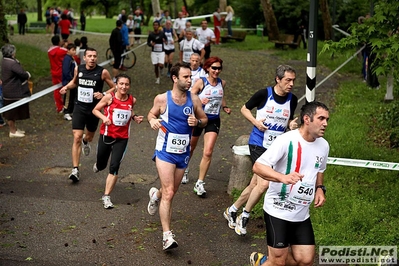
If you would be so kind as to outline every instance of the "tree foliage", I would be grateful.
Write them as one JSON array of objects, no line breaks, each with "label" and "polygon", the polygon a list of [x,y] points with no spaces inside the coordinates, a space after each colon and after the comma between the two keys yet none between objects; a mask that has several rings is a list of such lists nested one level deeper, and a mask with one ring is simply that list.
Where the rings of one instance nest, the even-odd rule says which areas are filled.
[{"label": "tree foliage", "polygon": [[338,42],[334,42],[330,41],[325,43],[322,52],[337,52],[346,51],[350,48],[356,48],[368,43],[372,46],[372,51],[376,56],[375,64],[374,66],[377,75],[389,75],[394,69],[394,77],[399,78],[398,72],[399,66],[399,1],[380,0],[376,4],[374,10],[375,14],[370,18],[366,19],[363,24],[353,23],[350,28],[350,36],[343,38]]}]

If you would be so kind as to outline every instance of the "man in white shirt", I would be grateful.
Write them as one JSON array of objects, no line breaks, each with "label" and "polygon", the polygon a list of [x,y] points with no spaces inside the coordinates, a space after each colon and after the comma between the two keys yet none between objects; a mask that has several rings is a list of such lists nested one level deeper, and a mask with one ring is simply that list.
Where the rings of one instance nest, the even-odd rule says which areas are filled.
[{"label": "man in white shirt", "polygon": [[193,37],[193,31],[190,27],[184,30],[186,32],[184,40],[180,41],[179,46],[180,44],[180,56],[179,61],[180,63],[184,62],[189,64],[190,62],[190,58],[193,53],[197,53],[200,54],[200,61],[202,62],[204,58],[205,53],[204,46],[201,42],[194,38]]},{"label": "man in white shirt", "polygon": [[[181,12],[178,13],[178,18],[175,19],[173,26],[173,28],[176,32],[177,36],[180,36],[181,31],[186,29],[186,20],[187,19],[183,18],[183,13]],[[183,38],[179,39],[179,43],[182,39],[183,41]]]},{"label": "man in white shirt", "polygon": [[197,28],[195,33],[199,41],[204,44],[205,56],[204,55],[205,60],[209,58],[210,57],[211,47],[210,48],[211,42],[214,43],[216,39],[213,31],[207,27],[208,25],[206,20],[203,20],[201,23],[201,28]]},{"label": "man in white shirt", "polygon": [[315,254],[315,239],[309,212],[313,200],[315,208],[323,206],[326,200],[325,196],[326,190],[323,184],[329,150],[329,143],[323,138],[329,119],[329,112],[327,106],[319,102],[311,102],[302,106],[300,116],[301,124],[299,129],[290,131],[277,137],[271,145],[256,161],[253,168],[254,173],[263,178],[270,181],[269,188],[266,193],[263,205],[267,236],[268,257],[260,253],[253,252],[250,257],[251,265],[257,266],[280,265],[313,265]]}]

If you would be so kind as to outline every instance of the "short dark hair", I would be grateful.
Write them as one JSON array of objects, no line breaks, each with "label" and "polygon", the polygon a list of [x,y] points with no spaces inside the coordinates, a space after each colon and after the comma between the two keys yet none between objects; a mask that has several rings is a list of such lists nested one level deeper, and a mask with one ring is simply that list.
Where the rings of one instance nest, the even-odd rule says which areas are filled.
[{"label": "short dark hair", "polygon": [[91,47],[87,47],[84,52],[84,56],[86,56],[87,51],[92,51],[97,52],[97,50]]},{"label": "short dark hair", "polygon": [[159,27],[160,25],[159,21],[155,21],[154,20],[153,25],[158,24]]},{"label": "short dark hair", "polygon": [[301,107],[300,117],[301,123],[301,125],[304,125],[304,116],[306,115],[310,117],[310,121],[313,121],[314,116],[316,113],[317,108],[321,108],[327,111],[329,111],[328,107],[323,103],[317,101],[313,101],[305,104]]},{"label": "short dark hair", "polygon": [[51,40],[52,44],[55,45],[59,45],[60,43],[60,36],[58,35],[56,35],[52,37]]},{"label": "short dark hair", "polygon": [[173,81],[173,76],[179,77],[180,69],[182,68],[186,68],[190,69],[191,72],[191,68],[189,64],[187,63],[177,63],[171,68],[170,72],[172,81]]},{"label": "short dark hair", "polygon": [[66,48],[68,51],[72,49],[73,48],[77,49],[76,48],[76,45],[73,43],[68,43],[67,47]]},{"label": "short dark hair", "polygon": [[80,40],[82,44],[82,45],[86,45],[88,41],[87,37],[86,36],[82,36]]},{"label": "short dark hair", "polygon": [[80,46],[81,44],[81,40],[78,38],[77,37],[74,41],[74,43],[76,46]]},{"label": "short dark hair", "polygon": [[116,26],[119,27],[121,27],[123,23],[121,20],[117,20],[116,22]]}]

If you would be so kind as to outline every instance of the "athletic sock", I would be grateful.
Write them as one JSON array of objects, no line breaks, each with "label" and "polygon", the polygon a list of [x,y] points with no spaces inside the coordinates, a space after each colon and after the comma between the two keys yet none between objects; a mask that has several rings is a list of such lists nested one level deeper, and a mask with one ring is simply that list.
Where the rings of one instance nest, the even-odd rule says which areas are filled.
[{"label": "athletic sock", "polygon": [[242,214],[242,218],[243,217],[249,218],[250,214],[250,212],[247,212],[244,207]]},{"label": "athletic sock", "polygon": [[236,212],[239,210],[235,207],[234,203],[232,206],[230,206],[228,211],[231,213],[232,212]]}]

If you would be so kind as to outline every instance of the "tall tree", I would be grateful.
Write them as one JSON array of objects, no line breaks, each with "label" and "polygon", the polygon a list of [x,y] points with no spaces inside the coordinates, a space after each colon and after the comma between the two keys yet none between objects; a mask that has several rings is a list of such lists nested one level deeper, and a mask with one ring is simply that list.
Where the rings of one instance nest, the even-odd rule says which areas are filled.
[{"label": "tall tree", "polygon": [[319,2],[320,8],[322,15],[323,26],[324,32],[324,36],[325,40],[331,40],[332,38],[332,24],[331,17],[329,11],[328,1],[326,0],[320,0]]},{"label": "tall tree", "polygon": [[42,0],[37,0],[37,21],[43,21],[42,5]]},{"label": "tall tree", "polygon": [[279,30],[277,22],[270,0],[261,0],[261,4],[263,9],[263,13],[265,18],[266,26],[269,40],[277,40],[279,37]]},{"label": "tall tree", "polygon": [[7,36],[7,21],[5,18],[4,1],[2,0],[0,0],[0,46],[3,46],[5,42],[5,41],[8,37]]}]

